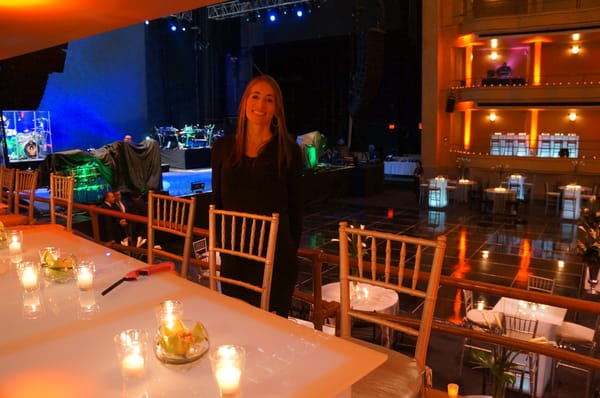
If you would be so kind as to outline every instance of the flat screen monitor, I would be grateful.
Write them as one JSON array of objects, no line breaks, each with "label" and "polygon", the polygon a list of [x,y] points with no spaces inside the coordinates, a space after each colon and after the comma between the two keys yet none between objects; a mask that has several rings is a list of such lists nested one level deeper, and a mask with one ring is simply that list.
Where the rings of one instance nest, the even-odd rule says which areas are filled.
[{"label": "flat screen monitor", "polygon": [[52,152],[51,127],[50,111],[16,110],[2,111],[2,122],[4,126],[4,133],[2,140],[4,146],[7,163],[26,162],[44,160],[47,154]]}]

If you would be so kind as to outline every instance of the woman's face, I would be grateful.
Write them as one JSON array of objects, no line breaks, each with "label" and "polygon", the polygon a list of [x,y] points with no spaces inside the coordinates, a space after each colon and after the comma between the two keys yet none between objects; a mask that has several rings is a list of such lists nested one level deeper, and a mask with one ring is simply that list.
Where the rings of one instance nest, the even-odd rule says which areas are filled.
[{"label": "woman's face", "polygon": [[249,122],[261,125],[270,126],[275,110],[275,98],[273,89],[268,83],[261,81],[257,81],[250,89],[250,94],[246,101],[246,116]]}]

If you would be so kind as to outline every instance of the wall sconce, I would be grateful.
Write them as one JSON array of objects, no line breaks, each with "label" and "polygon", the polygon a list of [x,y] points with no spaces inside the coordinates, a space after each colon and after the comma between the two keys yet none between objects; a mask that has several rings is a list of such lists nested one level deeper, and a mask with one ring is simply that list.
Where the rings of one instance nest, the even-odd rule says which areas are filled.
[{"label": "wall sconce", "polygon": [[578,33],[573,33],[572,36],[572,40],[575,41],[579,41],[580,39],[580,34]]},{"label": "wall sconce", "polygon": [[495,39],[491,39],[490,44],[491,48],[497,48],[498,44],[498,40],[494,38]]},{"label": "wall sconce", "polygon": [[571,53],[574,54],[578,54],[580,50],[580,49],[579,45],[573,44],[575,45],[572,45],[571,49]]},{"label": "wall sconce", "polygon": [[569,119],[570,121],[574,121],[576,120],[577,116],[576,112],[570,112],[569,115]]},{"label": "wall sconce", "polygon": [[492,122],[494,122],[496,119],[496,114],[494,112],[490,112],[489,116],[489,120]]},{"label": "wall sconce", "polygon": [[493,59],[491,60],[496,60],[498,57],[498,55],[496,51],[492,51],[490,55],[490,57]]},{"label": "wall sconce", "polygon": [[489,256],[489,251],[487,250],[483,250],[482,253],[482,258],[487,259]]},{"label": "wall sconce", "polygon": [[558,267],[559,269],[563,269],[565,264],[563,260],[559,260],[558,263]]}]

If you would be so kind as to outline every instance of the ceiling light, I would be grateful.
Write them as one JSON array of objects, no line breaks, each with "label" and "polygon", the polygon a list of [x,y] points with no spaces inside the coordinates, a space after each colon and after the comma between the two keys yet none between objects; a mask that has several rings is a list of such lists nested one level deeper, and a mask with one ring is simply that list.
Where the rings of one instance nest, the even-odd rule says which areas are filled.
[{"label": "ceiling light", "polygon": [[574,121],[576,120],[577,116],[576,112],[570,112],[569,115],[569,119],[570,121]]},{"label": "ceiling light", "polygon": [[498,40],[496,39],[491,39],[490,46],[491,44],[491,48],[497,48],[498,44]]},{"label": "ceiling light", "polygon": [[573,33],[572,36],[572,40],[577,41],[581,40],[580,39],[580,34],[578,33]]},{"label": "ceiling light", "polygon": [[494,112],[490,112],[489,116],[489,120],[493,122],[496,120],[496,114]]}]

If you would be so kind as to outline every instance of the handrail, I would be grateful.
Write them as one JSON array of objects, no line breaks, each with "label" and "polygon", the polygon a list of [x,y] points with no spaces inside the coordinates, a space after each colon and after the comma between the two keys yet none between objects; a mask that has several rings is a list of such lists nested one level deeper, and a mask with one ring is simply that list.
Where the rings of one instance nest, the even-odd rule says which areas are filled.
[{"label": "handrail", "polygon": [[[519,299],[589,313],[600,315],[600,303],[596,302],[526,290],[448,276],[441,276],[440,284],[445,287],[452,287]],[[594,358],[566,350],[499,335],[482,332],[470,329],[445,321],[435,320],[432,327],[434,331],[501,345],[518,350],[533,352],[552,357],[561,360],[577,363],[590,368],[600,369],[600,359]],[[316,328],[321,329],[325,318],[335,316],[339,308],[337,303],[324,302],[321,295],[322,279],[322,267],[324,263],[339,264],[339,256],[326,253],[320,250],[300,248],[298,252],[299,256],[309,259],[312,263],[313,279],[313,296],[303,292],[296,291],[294,295],[302,300],[308,301],[314,305],[314,312],[313,321]],[[122,218],[135,222],[147,223],[146,217],[74,202],[74,208],[88,212],[92,220],[94,237],[87,237],[100,243],[98,224],[98,214]],[[112,243],[107,245],[114,249],[143,255],[147,253],[146,249]],[[193,232],[194,236],[208,236],[208,229],[194,227]],[[404,317],[400,317],[402,323],[409,325],[417,325],[418,319]],[[191,257],[190,263],[203,267],[208,267],[208,263]],[[426,281],[429,275],[425,273],[421,273],[418,280]],[[412,278],[412,274],[408,269],[404,278]],[[173,260],[179,260],[183,257],[173,254]],[[36,197],[35,201],[48,201],[48,199]],[[381,315],[385,318],[391,315]],[[397,316],[394,321],[399,321]]]}]

